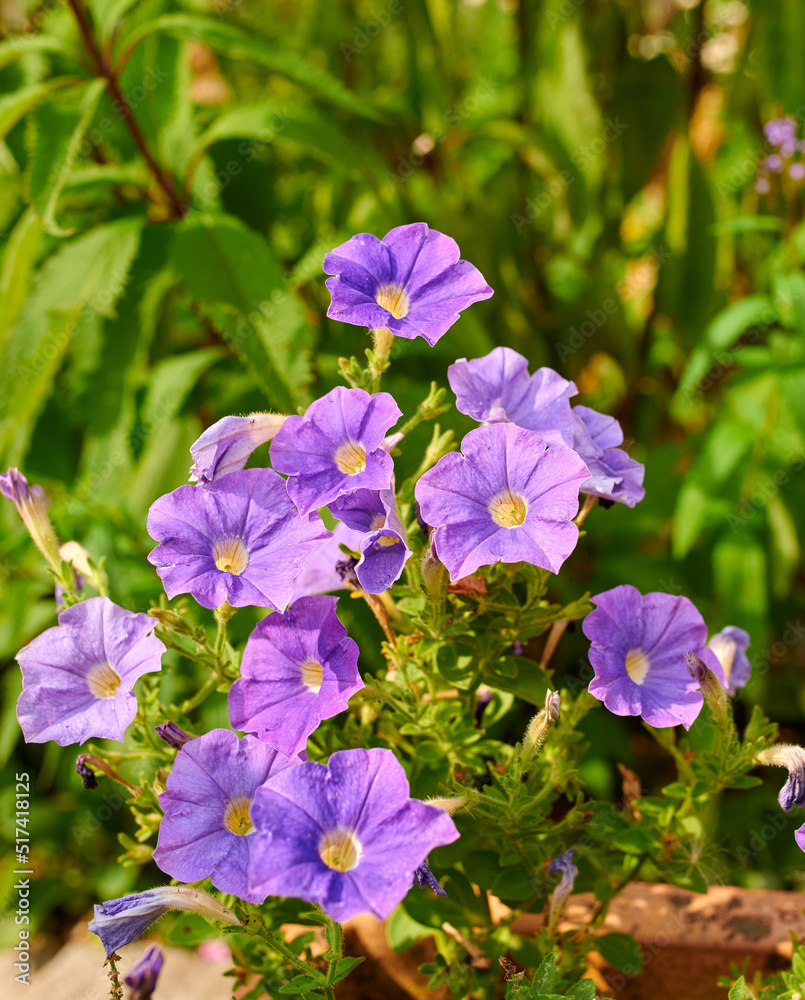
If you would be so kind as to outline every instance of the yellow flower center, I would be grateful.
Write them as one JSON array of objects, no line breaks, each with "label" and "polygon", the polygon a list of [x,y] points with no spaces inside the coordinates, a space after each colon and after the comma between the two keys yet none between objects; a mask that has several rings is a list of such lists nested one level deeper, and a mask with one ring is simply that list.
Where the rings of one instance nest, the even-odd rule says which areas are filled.
[{"label": "yellow flower center", "polygon": [[500,526],[507,528],[514,528],[523,524],[527,516],[528,505],[525,497],[520,493],[505,489],[496,495],[487,505],[494,522]]},{"label": "yellow flower center", "polygon": [[346,829],[338,829],[324,834],[319,844],[319,853],[322,860],[330,869],[341,872],[345,872],[354,869],[360,860],[361,852],[361,846],[353,831]]},{"label": "yellow flower center", "polygon": [[647,654],[640,649],[633,649],[628,651],[625,661],[626,670],[629,677],[638,685],[642,685],[647,675],[650,665],[650,661]]},{"label": "yellow flower center", "polygon": [[385,526],[386,518],[384,514],[380,513],[375,513],[372,518],[369,527],[368,531],[376,531],[381,529]]},{"label": "yellow flower center", "polygon": [[121,682],[119,674],[105,661],[90,668],[87,674],[87,681],[90,691],[94,697],[101,699],[113,698]]},{"label": "yellow flower center", "polygon": [[406,293],[402,286],[391,284],[378,287],[376,294],[376,301],[382,308],[386,310],[396,319],[401,319],[405,317],[410,310],[410,302]]},{"label": "yellow flower center", "polygon": [[389,547],[398,544],[401,540],[395,536],[391,536],[383,535],[378,538],[376,544],[381,547]]},{"label": "yellow flower center", "polygon": [[301,676],[303,684],[314,693],[318,693],[322,685],[323,673],[322,663],[310,658],[301,663]]},{"label": "yellow flower center", "polygon": [[244,836],[249,834],[253,828],[253,826],[250,816],[251,799],[244,797],[229,800],[224,816],[224,824],[226,828],[235,834]]},{"label": "yellow flower center", "polygon": [[338,469],[343,473],[350,475],[355,475],[365,470],[366,466],[366,454],[365,450],[361,444],[350,441],[346,441],[337,448],[334,457],[334,461]]},{"label": "yellow flower center", "polygon": [[242,574],[248,566],[249,556],[245,546],[240,538],[234,537],[220,540],[213,545],[213,557],[218,570],[236,575]]}]

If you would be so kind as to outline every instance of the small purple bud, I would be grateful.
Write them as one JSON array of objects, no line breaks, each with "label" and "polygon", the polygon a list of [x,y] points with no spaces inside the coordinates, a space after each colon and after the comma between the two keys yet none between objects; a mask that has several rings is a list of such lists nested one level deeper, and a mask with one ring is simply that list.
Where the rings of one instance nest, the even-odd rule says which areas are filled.
[{"label": "small purple bud", "polygon": [[170,746],[175,749],[179,750],[188,742],[196,738],[185,731],[171,720],[155,727],[156,734]]},{"label": "small purple bud", "polygon": [[426,859],[422,863],[414,872],[414,885],[421,889],[431,888],[435,894],[442,896],[447,896],[446,892],[440,885],[430,870]]},{"label": "small purple bud", "polygon": [[76,771],[81,778],[83,787],[88,790],[94,789],[98,787],[97,779],[94,773],[88,765],[87,762],[89,755],[83,754],[77,757],[76,762]]},{"label": "small purple bud", "polygon": [[125,982],[130,988],[129,1000],[150,1000],[156,988],[157,980],[162,968],[164,957],[158,944],[152,944],[144,953],[125,978]]}]

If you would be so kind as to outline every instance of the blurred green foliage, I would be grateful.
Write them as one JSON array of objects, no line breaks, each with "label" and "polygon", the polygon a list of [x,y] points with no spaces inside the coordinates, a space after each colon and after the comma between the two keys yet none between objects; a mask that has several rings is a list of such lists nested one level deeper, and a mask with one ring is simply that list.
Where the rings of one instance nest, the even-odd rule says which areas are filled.
[{"label": "blurred green foliage", "polygon": [[[505,344],[577,381],[583,402],[619,416],[634,456],[645,462],[647,499],[635,509],[602,510],[551,597],[561,603],[624,582],[692,597],[715,631],[730,623],[750,630],[755,673],[742,699],[760,703],[792,741],[805,741],[801,539],[805,530],[805,247],[800,188],[773,176],[768,196],[755,191],[756,168],[770,151],[761,123],[784,113],[805,120],[804,7],[796,0],[404,0],[178,3],[167,0],[92,0],[85,6],[50,0],[9,9],[0,55],[0,468],[16,464],[52,498],[51,514],[62,538],[76,538],[107,565],[115,602],[140,611],[159,596],[144,519],[152,500],[187,480],[188,447],[204,427],[225,414],[269,408],[291,413],[334,385],[339,355],[363,354],[366,332],[327,320],[322,254],[351,235],[420,220],[452,236],[496,291],[493,299],[470,310],[433,350],[420,341],[397,343],[385,384],[409,414],[453,360]],[[69,753],[19,744],[13,706],[20,683],[13,653],[55,619],[48,579],[10,504],[0,509],[0,653],[4,659],[0,759],[36,780],[32,822],[44,875],[35,906],[75,920],[94,901],[130,889],[136,875],[113,864],[119,849],[78,784]],[[638,725],[593,711],[582,724],[592,747],[581,773],[596,793],[620,798],[615,762],[635,768],[649,791],[664,780]],[[749,862],[708,876],[753,884],[783,885],[799,866],[799,852],[788,834],[761,843]],[[775,804],[768,786],[721,803],[717,837],[737,850]],[[351,605],[347,623],[371,670],[376,623]],[[553,665],[576,677],[588,644],[578,633],[563,640]],[[403,460],[413,461],[428,432],[420,427]],[[462,434],[471,422],[451,413],[442,422]]]}]

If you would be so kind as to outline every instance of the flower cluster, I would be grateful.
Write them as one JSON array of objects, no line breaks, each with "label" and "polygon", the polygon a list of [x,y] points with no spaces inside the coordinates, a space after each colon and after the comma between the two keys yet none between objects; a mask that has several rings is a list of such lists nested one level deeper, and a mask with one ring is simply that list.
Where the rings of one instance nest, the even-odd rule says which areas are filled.
[{"label": "flower cluster", "polygon": [[768,120],[764,126],[764,132],[767,142],[775,149],[761,162],[755,189],[761,194],[768,194],[771,189],[770,179],[772,175],[784,176],[797,183],[805,179],[805,160],[801,157],[805,149],[805,141],[797,140],[797,123],[793,117]]},{"label": "flower cluster", "polygon": [[[339,922],[364,911],[385,919],[414,885],[445,894],[428,863],[429,853],[459,838],[451,813],[468,802],[464,796],[425,802],[411,796],[407,773],[390,748],[400,745],[381,728],[371,749],[353,745],[351,726],[344,750],[319,731],[322,723],[346,711],[353,697],[369,710],[381,683],[358,672],[359,648],[337,616],[339,600],[328,592],[348,588],[365,600],[385,629],[388,660],[426,633],[420,619],[406,636],[391,631],[390,616],[402,614],[386,592],[405,574],[417,599],[439,606],[448,591],[470,602],[495,584],[496,571],[474,578],[485,566],[525,563],[556,574],[578,544],[580,525],[596,502],[633,507],[644,498],[644,468],[623,449],[624,432],[615,418],[572,403],[576,385],[546,366],[531,373],[526,357],[498,346],[483,358],[457,360],[447,372],[458,410],[476,422],[455,451],[436,445],[423,456],[417,475],[396,493],[394,448],[419,418],[391,433],[403,413],[389,392],[369,391],[384,358],[369,351],[369,377],[330,389],[299,414],[228,415],[209,427],[191,447],[190,481],[152,503],[146,528],[156,544],[148,556],[170,599],[187,594],[216,615],[216,642],[164,604],[147,616],[113,605],[91,560],[60,550],[41,501],[15,469],[0,479],[0,489],[15,505],[57,576],[69,561],[75,586],[65,574],[59,622],[19,651],[24,686],[17,710],[26,740],[78,744],[93,736],[122,741],[138,710],[133,685],[143,674],[159,670],[166,646],[154,633],[158,619],[173,647],[213,671],[203,690],[225,692],[231,728],[215,728],[194,737],[172,721],[162,722],[149,737],[173,762],[168,775],[161,768],[153,790],[162,812],[153,859],[163,873],[186,884],[208,878],[216,889],[258,907],[271,895],[298,897]],[[614,714],[640,716],[652,726],[691,726],[707,700],[714,712],[749,679],[748,634],[732,625],[709,637],[705,621],[688,598],[618,586],[597,595],[584,625],[595,675],[589,690]],[[432,346],[455,323],[461,310],[493,293],[449,237],[416,222],[379,238],[360,233],[325,256],[330,317],[368,328],[378,343],[419,336]],[[110,955],[173,907],[235,924],[241,916],[200,891],[181,886],[157,888],[103,903],[90,925]],[[549,690],[517,753],[517,783],[559,719],[560,695]],[[578,873],[570,847],[547,868],[562,877],[552,894],[548,925],[553,934]],[[768,763],[786,763],[792,772],[780,798],[784,808],[805,803],[805,773],[799,748],[783,748]],[[258,608],[238,667],[227,639],[226,622],[241,607]],[[151,996],[163,961],[159,951],[149,951],[129,976],[135,997]],[[76,764],[86,788],[96,782],[93,766],[117,774],[89,750]],[[452,621],[446,614],[426,636],[436,646]],[[271,467],[246,466],[265,443]],[[200,701],[192,699],[176,709],[179,720]],[[146,715],[157,700],[152,684],[144,701]],[[85,579],[100,595],[83,597]]]}]

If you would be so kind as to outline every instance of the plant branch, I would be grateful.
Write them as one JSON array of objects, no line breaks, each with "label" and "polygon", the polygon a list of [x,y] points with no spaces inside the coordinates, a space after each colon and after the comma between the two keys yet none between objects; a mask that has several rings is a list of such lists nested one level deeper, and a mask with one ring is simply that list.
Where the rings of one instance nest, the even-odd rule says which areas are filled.
[{"label": "plant branch", "polygon": [[172,215],[176,218],[181,218],[186,214],[188,206],[183,202],[177,190],[175,181],[170,172],[160,166],[151,152],[130,105],[121,89],[113,68],[110,62],[101,51],[94,35],[82,0],[66,0],[75,17],[84,47],[91,59],[97,75],[105,80],[108,93],[115,102],[136,146],[158,185],[167,198]]}]

